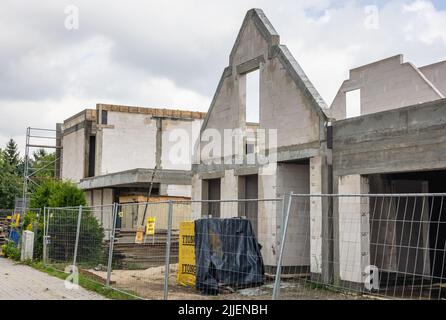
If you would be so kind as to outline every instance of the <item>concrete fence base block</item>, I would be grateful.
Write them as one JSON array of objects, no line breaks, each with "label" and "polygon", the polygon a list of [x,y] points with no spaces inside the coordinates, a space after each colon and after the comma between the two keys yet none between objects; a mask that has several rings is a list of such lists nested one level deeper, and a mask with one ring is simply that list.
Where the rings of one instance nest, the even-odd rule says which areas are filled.
[{"label": "concrete fence base block", "polygon": [[26,230],[22,234],[21,255],[21,261],[23,261],[28,260],[33,258],[34,238],[34,232]]}]

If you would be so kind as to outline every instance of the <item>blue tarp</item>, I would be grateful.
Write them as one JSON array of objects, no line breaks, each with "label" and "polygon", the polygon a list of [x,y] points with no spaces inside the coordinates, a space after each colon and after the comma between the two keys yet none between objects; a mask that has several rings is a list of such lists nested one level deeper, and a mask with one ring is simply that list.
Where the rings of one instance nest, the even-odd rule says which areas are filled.
[{"label": "blue tarp", "polygon": [[20,237],[19,232],[16,230],[11,230],[9,233],[9,239],[13,241],[16,245],[18,245]]}]

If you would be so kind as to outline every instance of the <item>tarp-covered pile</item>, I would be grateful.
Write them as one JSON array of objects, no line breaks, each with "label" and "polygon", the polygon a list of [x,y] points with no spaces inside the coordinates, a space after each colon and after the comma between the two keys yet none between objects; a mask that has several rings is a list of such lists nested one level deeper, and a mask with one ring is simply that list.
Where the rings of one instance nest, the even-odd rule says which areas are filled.
[{"label": "tarp-covered pile", "polygon": [[264,267],[259,245],[249,220],[243,219],[234,218],[230,219],[202,219],[195,221],[195,233],[196,271],[196,288],[204,294],[215,295],[219,293],[219,287],[228,287],[236,289],[256,286],[264,284]]}]

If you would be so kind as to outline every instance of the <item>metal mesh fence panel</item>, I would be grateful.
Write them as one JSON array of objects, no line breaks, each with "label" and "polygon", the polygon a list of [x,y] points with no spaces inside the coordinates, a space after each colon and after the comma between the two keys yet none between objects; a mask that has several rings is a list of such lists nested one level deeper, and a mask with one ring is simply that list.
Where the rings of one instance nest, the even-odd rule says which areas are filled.
[{"label": "metal mesh fence panel", "polygon": [[[230,300],[251,299],[271,299],[277,263],[277,257],[283,214],[283,199],[271,199],[259,200],[254,200],[188,201],[177,201],[173,203],[173,212],[190,212],[172,219],[176,222],[173,228],[181,227],[182,223],[192,222],[195,229],[193,233],[194,239],[190,239],[190,234],[180,234],[179,244],[194,245],[195,251],[192,258],[189,251],[185,251],[181,257],[186,263],[176,263],[170,265],[170,273],[168,287],[168,299],[226,299]],[[195,275],[195,281],[187,283],[181,280],[181,276],[187,274]],[[171,253],[176,255],[176,250],[172,249]]]},{"label": "metal mesh fence panel", "polygon": [[[110,284],[113,288],[131,293],[136,296],[148,299],[163,299],[164,293],[164,276],[165,270],[166,248],[168,237],[168,216],[169,202],[153,202],[149,203],[140,203],[118,204],[115,232],[115,240],[112,253],[112,270],[110,274]],[[175,229],[172,235],[172,252],[170,260],[174,264],[178,259],[178,234],[175,220],[173,224]],[[184,213],[175,212],[175,217]]]},{"label": "metal mesh fence panel", "polygon": [[[278,298],[362,299],[377,296],[394,299],[445,299],[445,262],[446,220],[444,201],[444,194],[391,194],[371,195],[293,195],[286,241],[283,246],[284,258]],[[287,259],[305,261],[308,266],[308,273],[302,273],[302,265],[291,266],[288,271],[294,276],[288,279],[284,274]],[[293,216],[299,217],[297,230],[293,232]],[[300,255],[295,251],[296,245],[306,247]]]},{"label": "metal mesh fence panel", "polygon": [[113,230],[114,205],[109,206],[87,207],[53,208],[47,208],[45,212],[44,262],[62,271],[68,272],[72,266],[76,266],[79,273],[87,276],[93,280],[106,285],[106,277],[96,273],[106,272],[108,263],[108,257],[110,249],[110,236]]},{"label": "metal mesh fence panel", "polygon": [[362,299],[368,299],[374,296],[403,299],[445,299],[446,219],[445,194],[301,195],[291,194],[281,199],[181,201],[117,204],[108,206],[75,208],[50,208],[45,211],[46,262],[63,270],[74,263],[80,270],[115,289],[146,299]]}]

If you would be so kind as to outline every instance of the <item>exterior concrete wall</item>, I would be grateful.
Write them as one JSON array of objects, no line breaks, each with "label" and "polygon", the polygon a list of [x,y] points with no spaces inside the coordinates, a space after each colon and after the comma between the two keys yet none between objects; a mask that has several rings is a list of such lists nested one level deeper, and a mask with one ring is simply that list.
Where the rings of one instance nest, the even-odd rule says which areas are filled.
[{"label": "exterior concrete wall", "polygon": [[273,130],[277,130],[277,148],[313,142],[319,140],[319,116],[310,105],[310,103],[302,91],[298,88],[282,65],[279,58],[274,58],[261,65],[260,84],[260,129]]},{"label": "exterior concrete wall", "polygon": [[[366,267],[370,265],[370,222],[369,197],[341,197],[338,199],[339,217],[339,274],[340,280],[359,284],[363,283],[365,279],[363,275]],[[368,179],[359,175],[351,175],[347,176],[339,177],[338,182],[339,194],[365,194],[369,193],[369,186]]]},{"label": "exterior concrete wall", "polygon": [[102,189],[94,189],[96,190],[92,190],[93,194],[93,201],[92,205],[95,206],[101,206],[103,202],[102,198],[103,196]]},{"label": "exterior concrete wall", "polygon": [[62,131],[58,134],[62,140],[58,140],[58,144],[63,148],[55,153],[61,158],[56,165],[56,166],[61,168],[60,177],[66,180],[70,180],[76,183],[81,179],[86,177],[88,168],[89,146],[89,136],[94,134],[95,129],[94,124],[96,120],[96,110],[87,109],[65,120],[63,124],[57,126]]},{"label": "exterior concrete wall", "polygon": [[[307,198],[303,198],[295,197],[292,202],[287,232],[286,243],[283,259],[283,266],[310,266],[310,209]],[[291,192],[299,194],[308,194],[310,190],[310,177],[308,165],[292,164],[279,163],[277,167],[276,186],[276,197],[281,197]]]},{"label": "exterior concrete wall", "polygon": [[[312,197],[309,199],[310,203],[310,217],[311,215],[310,224],[310,246],[311,266],[310,271],[313,273],[321,273],[322,271],[322,221],[323,217],[322,206],[322,197]],[[318,194],[323,194],[322,190],[323,178],[321,169],[322,167],[322,157],[315,157],[310,159],[310,188],[309,193],[313,195]]]},{"label": "exterior concrete wall", "polygon": [[[111,228],[112,230],[113,214],[113,210],[114,194],[113,189],[107,188],[103,189],[96,189],[87,191],[87,200],[92,207],[93,205],[92,212],[93,215],[104,229],[104,238],[105,240],[109,239]],[[90,200],[92,196],[92,201]]]},{"label": "exterior concrete wall", "polygon": [[[219,132],[221,137],[224,137],[224,129],[239,129],[243,131],[247,128],[245,116],[246,102],[246,73],[260,68],[259,105],[260,119],[258,129],[277,130],[277,147],[287,147],[315,142],[319,142],[320,136],[320,115],[316,110],[313,100],[309,98],[308,87],[298,86],[290,71],[293,66],[285,65],[290,62],[284,59],[293,59],[285,47],[276,47],[277,51],[275,55],[271,54],[271,45],[256,25],[253,19],[248,19],[242,29],[232,52],[229,67],[225,69],[203,128],[204,132],[212,130]],[[224,148],[222,144],[220,155],[212,157],[205,154],[200,160],[204,161],[222,156]],[[207,144],[201,142],[201,151]],[[307,78],[305,85],[311,85]],[[303,73],[298,76],[305,76]],[[283,55],[289,55],[284,58]]]},{"label": "exterior concrete wall", "polygon": [[[272,201],[266,202],[258,202],[258,213],[259,217],[258,230],[259,241],[262,245],[262,255],[265,265],[270,266],[276,266],[278,257],[280,240],[280,231],[283,225],[282,208],[282,202]],[[262,170],[259,171],[258,180],[258,195],[260,199],[273,199],[277,197],[276,189],[277,179],[277,164],[273,164],[271,170],[270,174],[263,174]]]},{"label": "exterior concrete wall", "polygon": [[103,189],[103,200],[102,204],[105,205],[109,205],[113,204],[114,200],[113,195],[113,189],[106,188],[108,189]]},{"label": "exterior concrete wall", "polygon": [[413,106],[334,122],[333,127],[333,160],[334,182],[337,176],[355,174],[365,174],[413,171],[420,171],[446,168],[446,100],[438,100],[427,104]]},{"label": "exterior concrete wall", "polygon": [[446,61],[443,61],[429,65],[421,67],[419,69],[425,76],[443,95],[444,96],[446,96]]},{"label": "exterior concrete wall", "polygon": [[267,43],[252,19],[248,19],[246,26],[241,35],[236,50],[232,54],[232,61],[234,65],[238,65],[255,58],[268,52],[268,43]]},{"label": "exterior concrete wall", "polygon": [[[237,176],[234,175],[234,170],[226,170],[224,176],[221,180],[221,199],[223,200],[227,200],[238,199],[238,181]],[[222,218],[238,216],[238,211],[234,209],[234,212],[227,212],[227,214],[231,216],[225,216],[225,214],[222,210],[221,215]],[[233,204],[234,207],[237,208],[236,204]],[[229,206],[232,204],[228,204]]]},{"label": "exterior concrete wall", "polygon": [[161,166],[163,169],[184,170],[191,170],[193,146],[199,135],[199,133],[203,120],[199,119],[189,120],[191,121],[185,121],[170,119],[163,119],[162,124],[162,137],[161,160]]},{"label": "exterior concrete wall", "polygon": [[[256,127],[257,132],[265,128],[266,135],[275,130],[277,138],[277,145],[267,145],[266,150],[270,147],[278,147],[277,157],[280,161],[308,159],[323,152],[321,146],[325,140],[325,128],[321,126],[327,120],[322,110],[326,105],[287,48],[280,44],[279,36],[259,8],[248,11],[231,53],[228,66],[223,73],[202,128],[200,150],[202,156],[199,165],[194,166],[195,175],[192,181],[192,195],[200,200],[203,195],[203,175],[225,173],[221,181],[222,199],[237,199],[240,194],[238,175],[258,173],[258,195],[259,199],[280,197],[291,192],[308,194],[310,190],[310,172],[309,165],[271,162],[268,166],[257,164],[258,172],[251,172],[253,164],[217,163],[210,164],[207,160],[226,158],[231,155],[224,152],[224,145],[229,143],[224,140],[219,151],[212,155],[207,154],[208,145],[204,138],[216,132],[223,138],[225,129],[236,129],[245,134],[250,125],[246,123],[246,73],[259,69],[260,80],[259,105],[259,123]],[[310,207],[308,202],[306,208],[301,201],[291,214],[286,250],[283,262],[285,266],[310,266]],[[262,256],[267,266],[276,266],[280,233],[283,223],[282,202],[267,201],[258,203],[258,238],[263,247]],[[263,146],[257,144],[257,151],[264,151]],[[236,215],[237,208],[233,208],[231,215]],[[221,210],[222,217],[226,216],[225,210]]]},{"label": "exterior concrete wall", "polygon": [[75,182],[79,182],[83,178],[85,177],[85,157],[86,155],[85,150],[86,146],[85,139],[85,129],[82,129],[63,136],[62,165],[62,178],[68,180]]},{"label": "exterior concrete wall", "polygon": [[86,199],[87,201],[87,205],[89,206],[93,206],[93,192],[92,190],[88,190],[86,191],[85,192]]},{"label": "exterior concrete wall", "polygon": [[169,185],[165,185],[165,193],[161,193],[160,195],[172,196],[185,197],[191,197],[192,193],[192,189],[191,185],[181,185],[167,184]]},{"label": "exterior concrete wall", "polygon": [[[403,63],[403,55],[396,56],[350,70],[350,76],[348,80],[344,81],[335,98],[328,113],[330,117],[338,120],[345,119],[346,115],[346,92],[358,89],[361,89],[361,115],[364,115],[378,112],[431,101],[444,98],[440,91],[436,88],[420,70],[410,63]],[[429,68],[427,68],[425,73],[429,73]]]},{"label": "exterior concrete wall", "polygon": [[[191,196],[192,200],[202,200],[203,198],[202,185],[202,181],[197,173],[192,176],[191,185]],[[195,219],[199,219],[201,216],[202,212],[202,208],[201,203],[197,202],[193,203],[192,204],[192,218]]]},{"label": "exterior concrete wall", "polygon": [[154,168],[156,163],[156,158],[155,154],[156,146],[156,130],[157,132],[156,121],[150,115],[108,111],[108,127],[103,127],[101,131],[102,138],[101,141],[101,157],[97,160],[101,162],[101,170],[97,175],[112,173],[138,168]]}]

